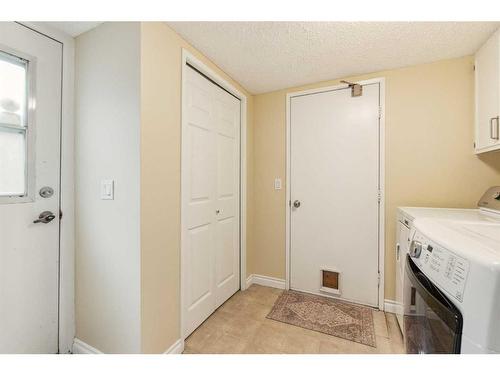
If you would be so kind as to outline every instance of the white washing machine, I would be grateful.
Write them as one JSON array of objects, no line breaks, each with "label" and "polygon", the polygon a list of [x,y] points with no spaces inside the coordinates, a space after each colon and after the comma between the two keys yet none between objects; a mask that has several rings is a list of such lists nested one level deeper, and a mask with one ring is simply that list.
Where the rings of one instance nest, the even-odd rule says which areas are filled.
[{"label": "white washing machine", "polygon": [[480,209],[435,208],[423,207],[399,207],[398,212],[395,253],[396,267],[396,294],[394,307],[401,330],[403,330],[404,300],[410,297],[404,294],[406,256],[408,252],[414,227],[413,224],[416,219],[430,218],[445,219],[450,219],[460,221],[474,221],[481,220],[484,216]]},{"label": "white washing machine", "polygon": [[500,353],[500,187],[493,187],[486,192],[479,202],[477,210],[423,209],[433,211],[428,215],[415,215],[410,224],[410,245],[407,254],[403,254],[400,248],[400,265],[404,265],[402,281],[399,287],[402,291],[402,328],[407,353]]}]

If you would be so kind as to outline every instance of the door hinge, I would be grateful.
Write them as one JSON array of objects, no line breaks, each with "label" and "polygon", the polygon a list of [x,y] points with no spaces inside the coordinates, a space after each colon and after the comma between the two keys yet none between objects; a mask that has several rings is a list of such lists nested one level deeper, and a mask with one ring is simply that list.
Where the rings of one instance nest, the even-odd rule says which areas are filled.
[{"label": "door hinge", "polygon": [[289,202],[289,207],[291,207],[291,200],[289,200],[289,201],[288,204]]},{"label": "door hinge", "polygon": [[378,190],[377,196],[377,200],[379,204],[380,203],[382,198],[382,194],[381,190]]},{"label": "door hinge", "polygon": [[63,214],[62,210],[59,210],[59,220],[61,220],[63,216]]},{"label": "door hinge", "polygon": [[381,279],[380,271],[378,271],[378,286],[380,286],[380,277]]},{"label": "door hinge", "polygon": [[380,120],[381,118],[382,112],[382,108],[383,107],[379,106],[379,116],[378,114],[379,118]]}]

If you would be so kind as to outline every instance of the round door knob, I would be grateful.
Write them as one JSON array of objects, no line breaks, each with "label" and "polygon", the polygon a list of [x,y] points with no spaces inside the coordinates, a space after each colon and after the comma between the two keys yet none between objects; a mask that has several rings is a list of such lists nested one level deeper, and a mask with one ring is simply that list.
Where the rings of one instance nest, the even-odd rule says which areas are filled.
[{"label": "round door knob", "polygon": [[299,208],[301,204],[301,203],[299,200],[295,200],[293,203],[293,205],[295,208]]}]

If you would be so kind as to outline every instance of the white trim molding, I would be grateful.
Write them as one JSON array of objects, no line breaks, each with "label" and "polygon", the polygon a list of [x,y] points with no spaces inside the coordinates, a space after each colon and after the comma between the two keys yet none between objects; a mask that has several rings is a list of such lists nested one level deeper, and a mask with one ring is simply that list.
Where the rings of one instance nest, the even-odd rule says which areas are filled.
[{"label": "white trim molding", "polygon": [[383,310],[388,313],[392,313],[396,314],[397,312],[397,305],[395,301],[393,300],[386,299],[384,302],[384,306]]},{"label": "white trim molding", "polygon": [[[73,342],[72,349],[72,354],[104,354],[103,352],[79,339],[75,338]],[[181,354],[184,350],[184,340],[179,339],[167,349],[163,354]]]},{"label": "white trim molding", "polygon": [[[245,290],[247,286],[246,283],[246,235],[247,213],[247,109],[247,97],[235,87],[210,68],[186,49],[182,49],[181,68],[182,75],[181,80],[181,130],[185,121],[186,100],[185,93],[187,64],[194,67],[214,82],[241,100],[240,123],[240,289]],[[186,265],[185,258],[185,242],[183,231],[185,227],[185,217],[183,213],[182,195],[186,184],[184,174],[185,173],[181,173],[181,253],[180,308],[181,340],[185,339],[185,317],[184,306],[186,299],[185,294],[186,294],[184,278]],[[183,141],[181,138],[181,165],[184,152]]]},{"label": "white trim molding", "polygon": [[104,354],[104,353],[88,344],[77,338],[74,338],[73,344],[72,347],[72,353],[75,354]]},{"label": "white trim molding", "polygon": [[[379,104],[380,108],[379,131],[379,159],[380,163],[379,172],[379,185],[380,197],[379,214],[378,269],[379,275],[378,306],[380,310],[384,310],[384,298],[385,292],[384,288],[385,252],[385,78],[382,77],[356,82],[363,85],[379,83]],[[291,208],[289,204],[291,200],[291,141],[290,135],[291,125],[290,112],[291,100],[293,97],[341,89],[346,87],[346,84],[337,85],[287,93],[286,98],[286,206],[286,231],[285,235],[286,253],[286,277],[285,281],[286,289],[290,289],[291,269],[291,250],[290,246],[291,226]]]},{"label": "white trim molding", "polygon": [[385,117],[385,78],[381,77],[369,81],[379,82],[379,106],[380,110],[379,127],[379,190],[380,194],[379,215],[379,297],[379,309],[384,309],[385,289],[385,204],[386,200],[385,195]]},{"label": "white trim molding", "polygon": [[254,274],[251,274],[246,280],[246,286],[247,288],[254,284],[280,289],[286,289],[286,287],[285,280],[283,279],[272,277]]},{"label": "white trim molding", "polygon": [[164,354],[182,354],[184,350],[184,340],[180,339],[179,339],[170,346],[170,348],[165,351]]}]

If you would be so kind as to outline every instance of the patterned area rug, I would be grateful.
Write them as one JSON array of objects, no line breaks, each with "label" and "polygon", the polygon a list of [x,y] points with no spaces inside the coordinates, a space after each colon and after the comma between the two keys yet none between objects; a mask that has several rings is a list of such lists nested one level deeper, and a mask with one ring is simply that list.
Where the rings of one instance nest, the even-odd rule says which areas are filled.
[{"label": "patterned area rug", "polygon": [[372,310],[371,308],[325,297],[291,291],[285,291],[279,296],[267,318],[327,334],[349,340],[376,348],[375,334]]}]

